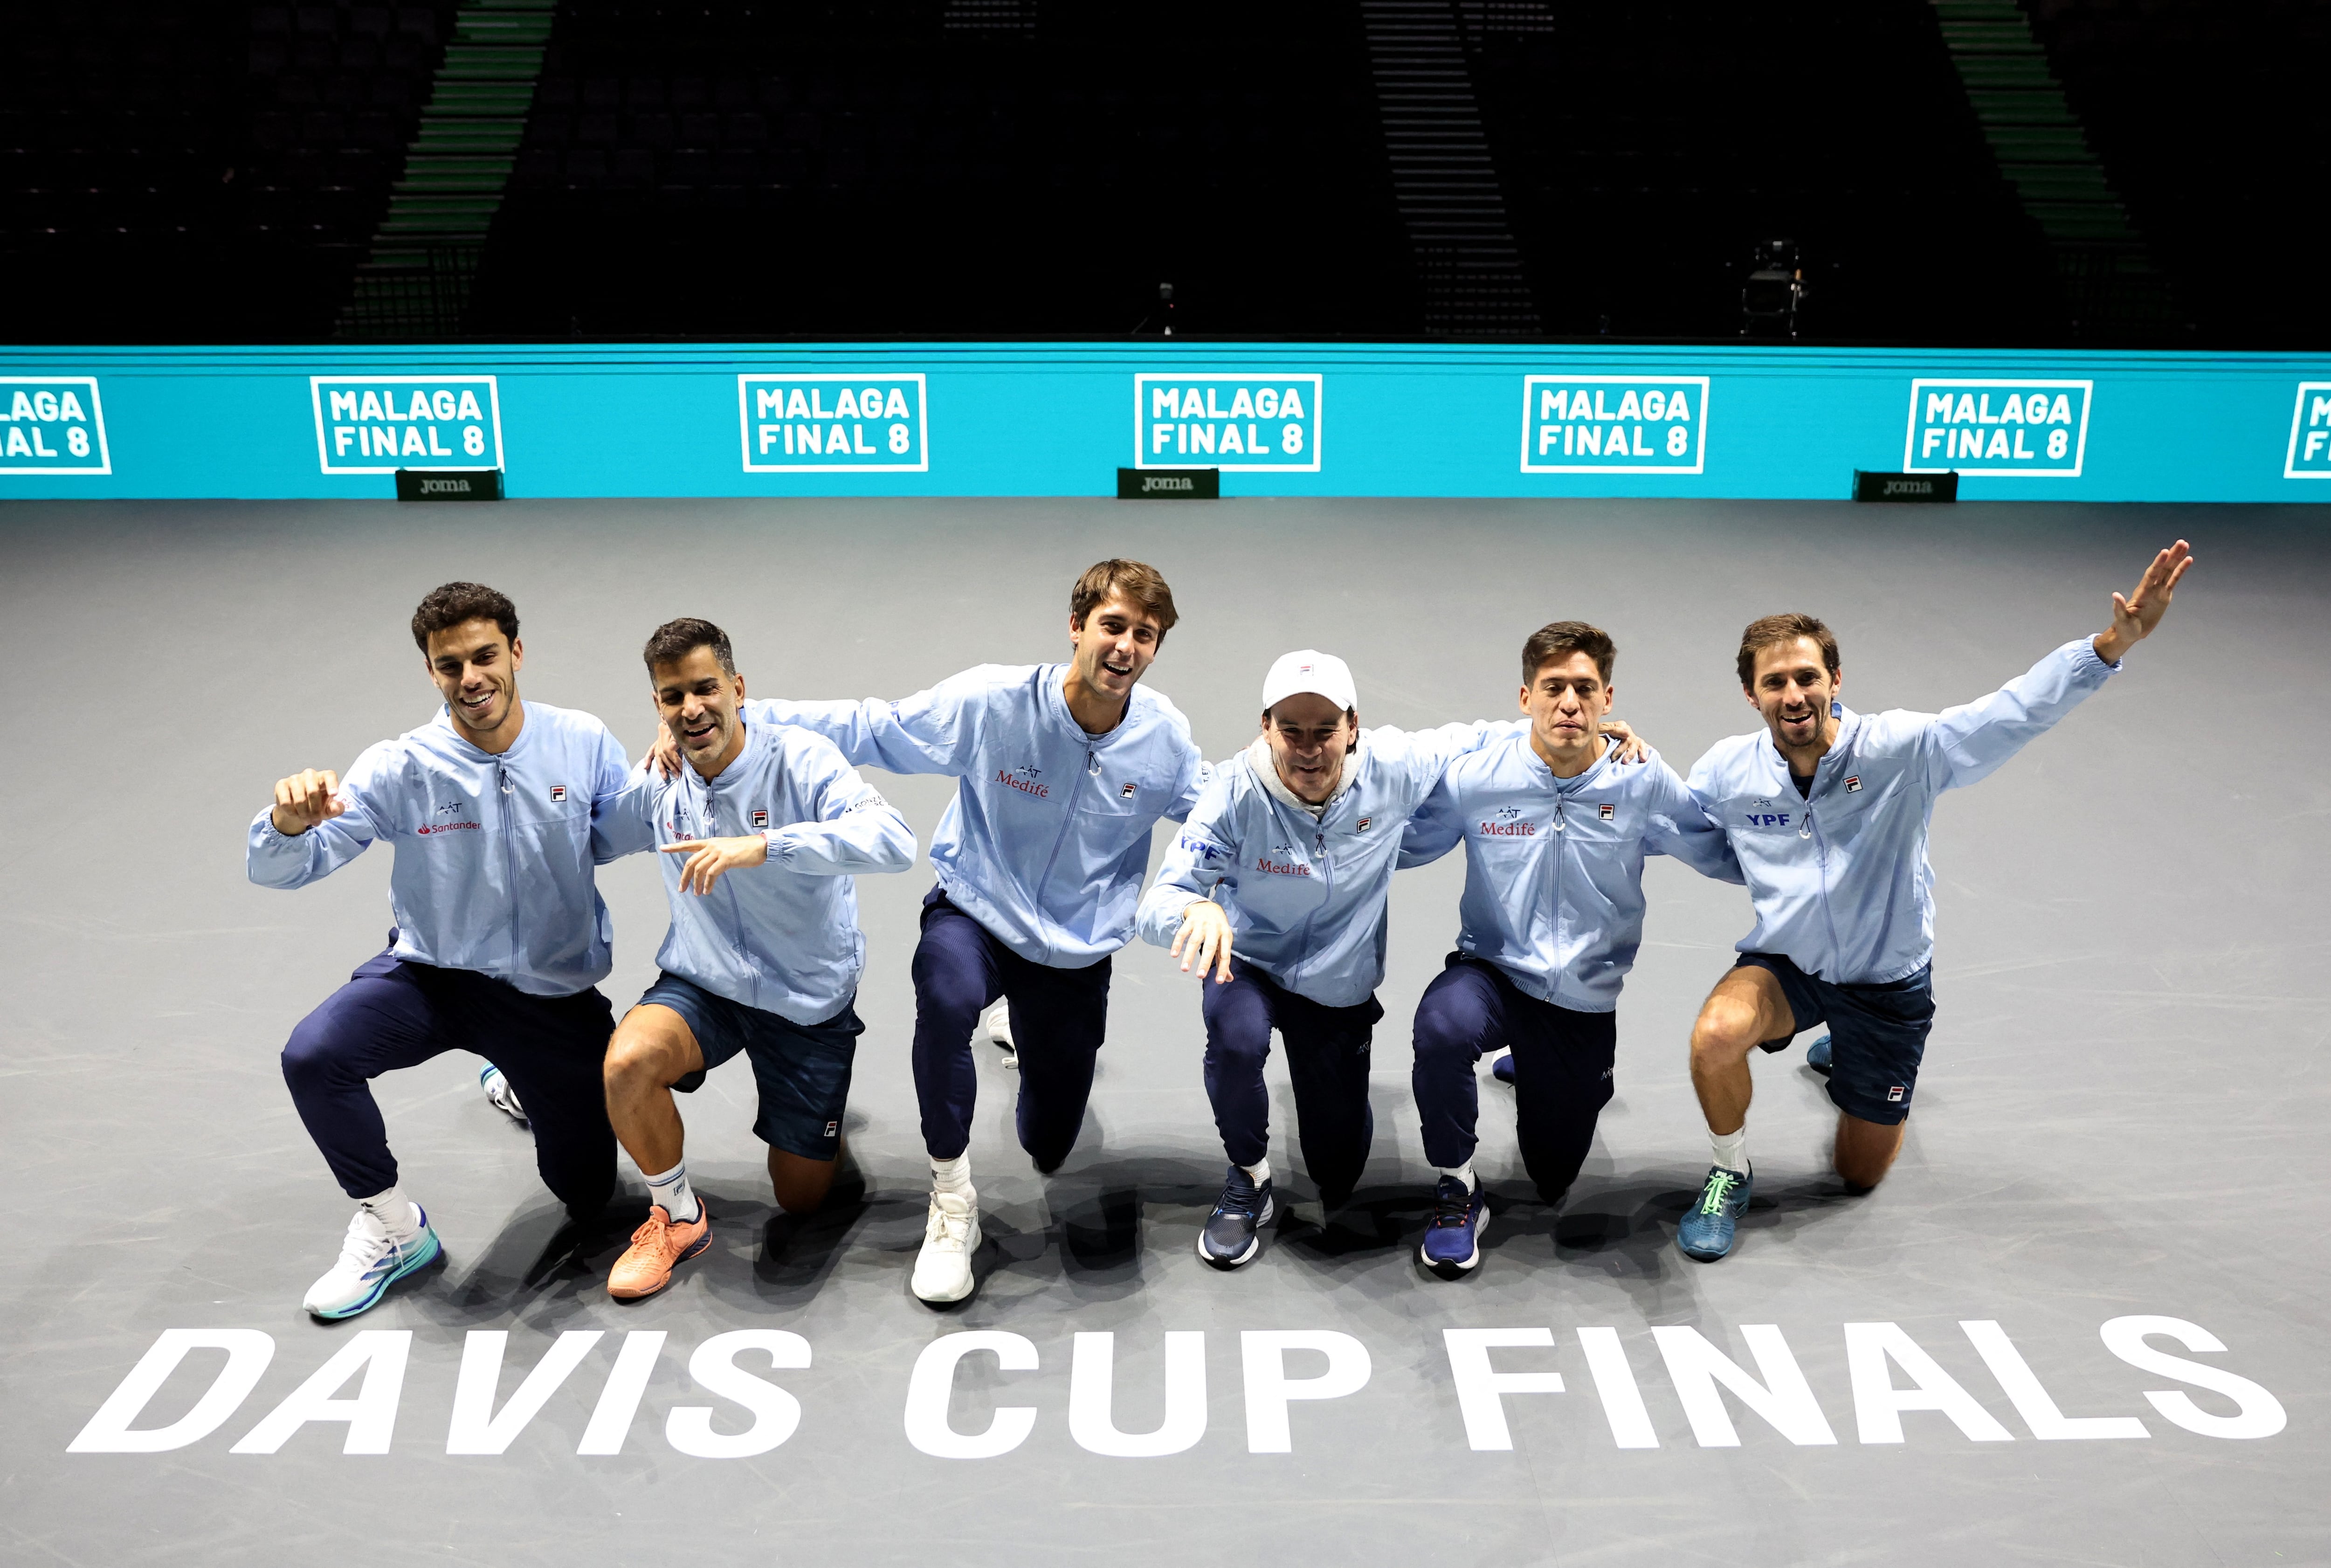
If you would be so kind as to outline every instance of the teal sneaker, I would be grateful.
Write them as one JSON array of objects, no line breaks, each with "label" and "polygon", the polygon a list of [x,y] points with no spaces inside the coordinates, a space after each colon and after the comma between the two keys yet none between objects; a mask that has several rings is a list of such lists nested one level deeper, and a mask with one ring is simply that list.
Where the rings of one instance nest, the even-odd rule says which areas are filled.
[{"label": "teal sneaker", "polygon": [[1723,1259],[1734,1247],[1737,1222],[1748,1206],[1752,1185],[1751,1174],[1711,1165],[1701,1192],[1686,1212],[1678,1229],[1678,1246],[1688,1256],[1703,1262]]},{"label": "teal sneaker", "polygon": [[392,1237],[373,1212],[359,1206],[347,1228],[339,1257],[334,1267],[312,1285],[303,1301],[304,1309],[318,1318],[335,1320],[357,1316],[377,1304],[393,1283],[429,1265],[442,1256],[442,1245],[421,1205],[412,1203],[414,1228],[409,1237]]}]

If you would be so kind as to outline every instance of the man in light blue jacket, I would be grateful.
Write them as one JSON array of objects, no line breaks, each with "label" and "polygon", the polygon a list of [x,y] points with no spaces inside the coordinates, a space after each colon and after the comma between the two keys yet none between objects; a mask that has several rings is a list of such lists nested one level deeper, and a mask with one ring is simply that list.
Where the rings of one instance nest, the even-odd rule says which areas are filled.
[{"label": "man in light blue jacket", "polygon": [[728,635],[709,621],[671,621],[652,633],[643,651],[660,719],[686,764],[673,776],[644,765],[600,813],[597,834],[603,859],[659,848],[672,923],[657,958],[661,974],[619,1024],[604,1063],[608,1109],[617,1137],[642,1172],[652,1199],[649,1216],[608,1275],[610,1296],[636,1300],[667,1288],[676,1266],[709,1245],[709,1216],[686,1175],[683,1126],[671,1095],[699,1088],[707,1072],[743,1051],[750,1060],[759,1096],[755,1132],[766,1145],[774,1196],[787,1213],[808,1213],[822,1204],[834,1175],[860,1022],[852,1005],[863,959],[853,876],[906,870],[916,845],[905,820],[823,738],[804,729],[745,723],[739,711],[747,692]]},{"label": "man in light blue jacket", "polygon": [[1000,995],[1008,998],[1019,1065],[1017,1136],[1039,1171],[1049,1174],[1068,1157],[1082,1119],[1105,1031],[1111,955],[1129,939],[1154,824],[1186,817],[1208,774],[1185,718],[1166,697],[1138,684],[1176,618],[1170,588],[1151,566],[1116,558],[1091,566],[1076,584],[1069,604],[1070,662],[1030,667],[979,666],[901,701],[747,702],[747,722],[806,727],[830,739],[851,764],[897,772],[950,774],[962,781],[930,843],[937,883],[927,898],[912,971],[918,1003],[912,1064],[935,1188],[911,1286],[917,1297],[934,1305],[964,1299],[975,1287],[969,1259],[981,1240],[967,1151],[977,1080],[970,1038],[980,1013]]},{"label": "man in light blue jacket", "polygon": [[1261,734],[1249,748],[1215,771],[1138,908],[1142,937],[1169,950],[1204,980],[1205,1083],[1229,1163],[1223,1193],[1195,1243],[1200,1259],[1225,1270],[1250,1261],[1276,1211],[1272,1174],[1267,1156],[1269,1098],[1262,1077],[1274,1027],[1285,1043],[1305,1163],[1327,1208],[1339,1206],[1357,1183],[1374,1134],[1367,1087],[1387,936],[1386,904],[1403,825],[1453,759],[1519,725],[1456,724],[1424,732],[1358,728],[1355,683],[1343,659],[1305,649],[1279,658],[1262,683]]},{"label": "man in light blue jacket", "polygon": [[1509,1047],[1519,1154],[1542,1198],[1556,1203],[1575,1181],[1613,1089],[1616,1003],[1641,944],[1645,908],[1641,877],[1647,855],[1670,854],[1708,876],[1737,884],[1743,876],[1722,832],[1704,816],[1682,781],[1656,755],[1634,761],[1602,738],[1614,691],[1615,645],[1602,629],[1575,621],[1553,622],[1532,634],[1521,652],[1523,732],[1458,759],[1414,817],[1404,837],[1401,865],[1422,865],[1463,842],[1467,866],[1457,946],[1420,1001],[1415,1018],[1413,1083],[1427,1158],[1438,1170],[1433,1213],[1420,1248],[1420,1263],[1441,1278],[1458,1278],[1479,1264],[1488,1212],[1473,1164],[1478,1120],[1477,1060]]},{"label": "man in light blue jacket", "polygon": [[2157,554],[2130,596],[2115,594],[2111,628],[2059,648],[1993,695],[1936,715],[1894,710],[1867,717],[1843,708],[1838,642],[1821,621],[1801,614],[1768,615],[1746,628],[1736,659],[1744,697],[1764,717],[1764,729],[1718,743],[1695,766],[1689,785],[1705,812],[1727,831],[1746,875],[1757,917],[1736,964],[1702,1006],[1691,1040],[1691,1073],[1711,1134],[1715,1164],[1678,1231],[1680,1250],[1700,1261],[1720,1259],[1731,1250],[1753,1185],[1744,1126],[1752,1094],[1751,1051],[1781,1050],[1799,1030],[1830,1024],[1829,1095],[1840,1109],[1834,1166],[1850,1187],[1867,1191],[1881,1181],[1898,1152],[1932,1017],[1933,874],[1926,854],[1929,819],[1939,794],[1984,779],[2106,682],[2128,649],[2156,628],[2193,557],[2184,540]]},{"label": "man in light blue jacket", "polygon": [[298,889],[331,873],[379,841],[393,845],[390,945],[296,1027],[281,1055],[284,1076],[304,1124],[347,1193],[358,1203],[336,1264],[309,1289],[304,1306],[320,1318],[347,1317],[376,1305],[390,1284],[439,1257],[441,1246],[422,1206],[404,1196],[369,1079],[458,1048],[486,1057],[520,1093],[532,1122],[541,1177],[577,1219],[595,1218],[614,1189],[614,1144],[599,1080],[613,1017],[595,984],[611,969],[611,921],[595,887],[594,814],[624,785],[625,756],[605,727],[589,715],[520,700],[516,679],[524,658],[515,608],[494,589],[459,581],[434,589],[416,609],[411,629],[445,705],[432,723],[363,752],[344,777],[313,768],[283,779],[248,832],[247,874],[259,886]]}]

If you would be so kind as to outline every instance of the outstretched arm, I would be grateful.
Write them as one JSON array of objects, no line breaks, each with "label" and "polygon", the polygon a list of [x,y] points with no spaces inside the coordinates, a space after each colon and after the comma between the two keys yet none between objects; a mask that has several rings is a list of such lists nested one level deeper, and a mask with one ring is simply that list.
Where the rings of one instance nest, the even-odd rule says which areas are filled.
[{"label": "outstretched arm", "polygon": [[2168,605],[2172,590],[2191,562],[2190,547],[2182,540],[2157,554],[2131,596],[2114,594],[2114,622],[2111,630],[2068,644],[2041,658],[2031,670],[1987,697],[1942,712],[1927,731],[1929,785],[1938,789],[1964,787],[1987,776],[2098,689],[2118,666],[2119,656],[2157,626]]},{"label": "outstretched arm", "polygon": [[2117,664],[2130,647],[2151,634],[2166,613],[2175,586],[2194,561],[2188,542],[2182,539],[2157,553],[2129,595],[2114,593],[2112,627],[2092,638],[2092,646],[2098,658],[2108,664]]},{"label": "outstretched arm", "polygon": [[[830,740],[852,765],[879,767],[898,774],[956,774],[976,735],[982,684],[975,670],[955,677],[932,689],[893,702],[887,699],[795,701],[751,698],[740,708],[747,723],[800,727]],[[661,729],[646,760],[664,776],[675,774],[680,760],[668,732]]]}]

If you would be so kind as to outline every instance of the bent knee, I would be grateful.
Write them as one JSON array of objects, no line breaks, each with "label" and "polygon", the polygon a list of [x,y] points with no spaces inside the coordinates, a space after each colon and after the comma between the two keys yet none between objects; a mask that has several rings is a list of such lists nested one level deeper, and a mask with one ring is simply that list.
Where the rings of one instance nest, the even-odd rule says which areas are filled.
[{"label": "bent knee", "polygon": [[633,1088],[662,1088],[675,1082],[688,1071],[681,1060],[685,1053],[679,1042],[646,1031],[620,1028],[611,1041],[603,1066],[604,1081],[609,1086]]},{"label": "bent knee", "polygon": [[1752,1006],[1713,999],[1701,1010],[1691,1032],[1690,1048],[1694,1061],[1726,1062],[1744,1058],[1760,1043],[1759,1013]]},{"label": "bent knee", "polygon": [[281,1065],[285,1080],[295,1088],[321,1083],[334,1075],[339,1043],[332,1030],[308,1021],[296,1027],[281,1053]]}]

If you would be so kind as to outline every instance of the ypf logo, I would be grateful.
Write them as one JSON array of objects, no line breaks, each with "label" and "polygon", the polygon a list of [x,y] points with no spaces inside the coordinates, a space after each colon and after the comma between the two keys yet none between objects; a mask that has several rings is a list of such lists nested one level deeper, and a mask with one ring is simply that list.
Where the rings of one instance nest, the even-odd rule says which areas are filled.
[{"label": "ypf logo", "polygon": [[110,474],[111,470],[96,378],[89,376],[0,378],[0,473]]},{"label": "ypf logo", "polygon": [[400,470],[499,469],[504,467],[496,377],[491,375],[410,375],[376,376],[311,376],[311,394],[321,470],[325,474],[392,474]]}]

